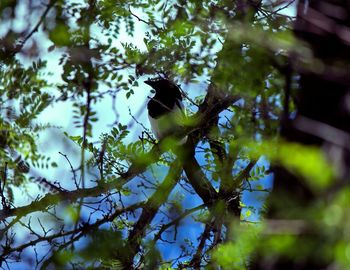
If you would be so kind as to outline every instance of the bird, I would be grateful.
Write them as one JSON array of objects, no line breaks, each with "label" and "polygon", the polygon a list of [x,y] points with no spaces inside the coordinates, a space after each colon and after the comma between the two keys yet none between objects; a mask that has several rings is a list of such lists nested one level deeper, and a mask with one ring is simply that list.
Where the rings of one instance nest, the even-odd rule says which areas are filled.
[{"label": "bird", "polygon": [[[182,97],[181,92],[178,86],[171,81],[167,79],[163,78],[158,78],[154,79],[150,79],[143,82],[150,86],[155,90],[155,94],[149,101],[147,105],[149,121],[150,121],[151,128],[156,138],[160,140],[168,136],[173,132],[175,132],[184,126],[184,121],[186,117],[185,109],[182,101]],[[185,143],[187,139],[187,135],[177,142],[181,145]]]}]

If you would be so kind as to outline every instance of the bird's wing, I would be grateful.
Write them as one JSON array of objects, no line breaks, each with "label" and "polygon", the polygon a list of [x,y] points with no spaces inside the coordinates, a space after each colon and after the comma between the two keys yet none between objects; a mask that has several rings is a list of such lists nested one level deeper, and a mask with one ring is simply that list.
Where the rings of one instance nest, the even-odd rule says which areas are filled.
[{"label": "bird's wing", "polygon": [[175,130],[184,125],[185,118],[186,116],[184,107],[181,101],[177,100],[174,105],[168,112],[164,114],[159,117],[153,118],[150,113],[149,115],[149,119],[153,133],[156,135],[157,139],[160,139],[167,135],[173,130]]}]

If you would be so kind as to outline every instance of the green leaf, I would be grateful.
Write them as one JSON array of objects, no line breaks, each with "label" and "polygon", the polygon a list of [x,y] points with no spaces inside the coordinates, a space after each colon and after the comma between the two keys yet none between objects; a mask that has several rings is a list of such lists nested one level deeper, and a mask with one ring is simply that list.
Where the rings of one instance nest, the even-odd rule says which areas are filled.
[{"label": "green leaf", "polygon": [[54,29],[49,33],[49,37],[54,44],[54,45],[59,46],[68,46],[71,44],[70,39],[69,27],[66,24],[62,23],[58,23]]}]

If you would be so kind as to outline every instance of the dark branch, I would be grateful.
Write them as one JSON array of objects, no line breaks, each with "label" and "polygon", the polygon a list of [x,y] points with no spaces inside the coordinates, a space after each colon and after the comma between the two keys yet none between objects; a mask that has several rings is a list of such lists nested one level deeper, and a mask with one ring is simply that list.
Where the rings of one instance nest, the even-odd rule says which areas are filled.
[{"label": "dark branch", "polygon": [[139,202],[128,207],[120,209],[116,209],[113,213],[102,218],[98,220],[94,223],[85,223],[79,226],[73,230],[67,231],[61,231],[55,234],[43,237],[39,237],[36,239],[28,242],[22,245],[15,247],[2,246],[3,249],[0,258],[2,260],[6,259],[6,257],[12,253],[16,252],[20,252],[28,247],[33,246],[41,242],[50,242],[55,239],[64,237],[66,236],[80,234],[79,238],[89,232],[97,228],[103,224],[112,221],[120,215],[126,212],[133,211],[143,206],[145,202]]},{"label": "dark branch", "polygon": [[147,228],[150,224],[153,219],[158,212],[161,205],[165,203],[168,197],[173,189],[176,185],[180,177],[182,170],[179,161],[175,160],[170,167],[168,173],[163,182],[157,189],[144,206],[141,214],[138,220],[130,233],[127,241],[126,246],[127,253],[123,252],[119,259],[123,261],[124,267],[127,269],[131,269],[133,264],[133,259],[139,250],[141,240],[144,236]]},{"label": "dark branch", "polygon": [[17,45],[13,51],[12,50],[11,56],[13,56],[22,50],[23,47],[28,40],[32,37],[34,33],[38,31],[41,24],[42,24],[51,8],[52,8],[57,1],[58,0],[52,0],[51,3],[48,4],[45,10],[41,16],[39,20],[35,26],[29,34]]}]

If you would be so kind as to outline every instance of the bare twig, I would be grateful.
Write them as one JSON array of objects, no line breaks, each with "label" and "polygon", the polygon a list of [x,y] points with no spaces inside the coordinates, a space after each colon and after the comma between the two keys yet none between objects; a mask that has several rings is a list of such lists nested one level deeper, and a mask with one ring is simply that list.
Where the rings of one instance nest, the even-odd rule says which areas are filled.
[{"label": "bare twig", "polygon": [[176,225],[177,224],[184,218],[192,213],[202,209],[207,206],[204,204],[202,204],[200,205],[190,209],[188,209],[181,214],[181,215],[170,222],[166,224],[163,225],[158,232],[154,237],[153,241],[154,243],[161,239],[161,235],[169,228]]},{"label": "bare twig", "polygon": [[76,184],[77,182],[76,174],[71,162],[70,161],[67,155],[62,153],[63,152],[57,152],[64,157],[66,159],[70,166],[72,174],[73,174],[73,179]]},{"label": "bare twig", "polygon": [[142,22],[148,25],[151,25],[151,23],[141,18],[132,12],[130,6],[129,7],[129,11],[131,15],[137,19],[137,20]]},{"label": "bare twig", "polygon": [[34,33],[38,31],[41,24],[42,24],[50,10],[54,5],[57,1],[58,0],[52,0],[47,6],[45,10],[41,16],[39,20],[30,33],[17,45],[13,51],[12,50],[11,56],[13,56],[22,50],[23,47],[28,40],[32,37]]},{"label": "bare twig", "polygon": [[86,233],[98,228],[101,225],[112,221],[120,215],[126,212],[133,211],[143,206],[144,202],[141,202],[134,204],[125,208],[120,209],[116,209],[113,213],[102,218],[93,223],[85,223],[80,226],[73,229],[69,231],[59,231],[58,233],[39,237],[26,243],[16,247],[11,247],[3,246],[2,254],[0,255],[0,259],[4,260],[9,255],[16,252],[20,252],[27,248],[31,246],[35,246],[37,244],[41,242],[50,242],[55,239],[60,238],[71,235],[75,235],[79,233],[82,236],[86,235]]}]

